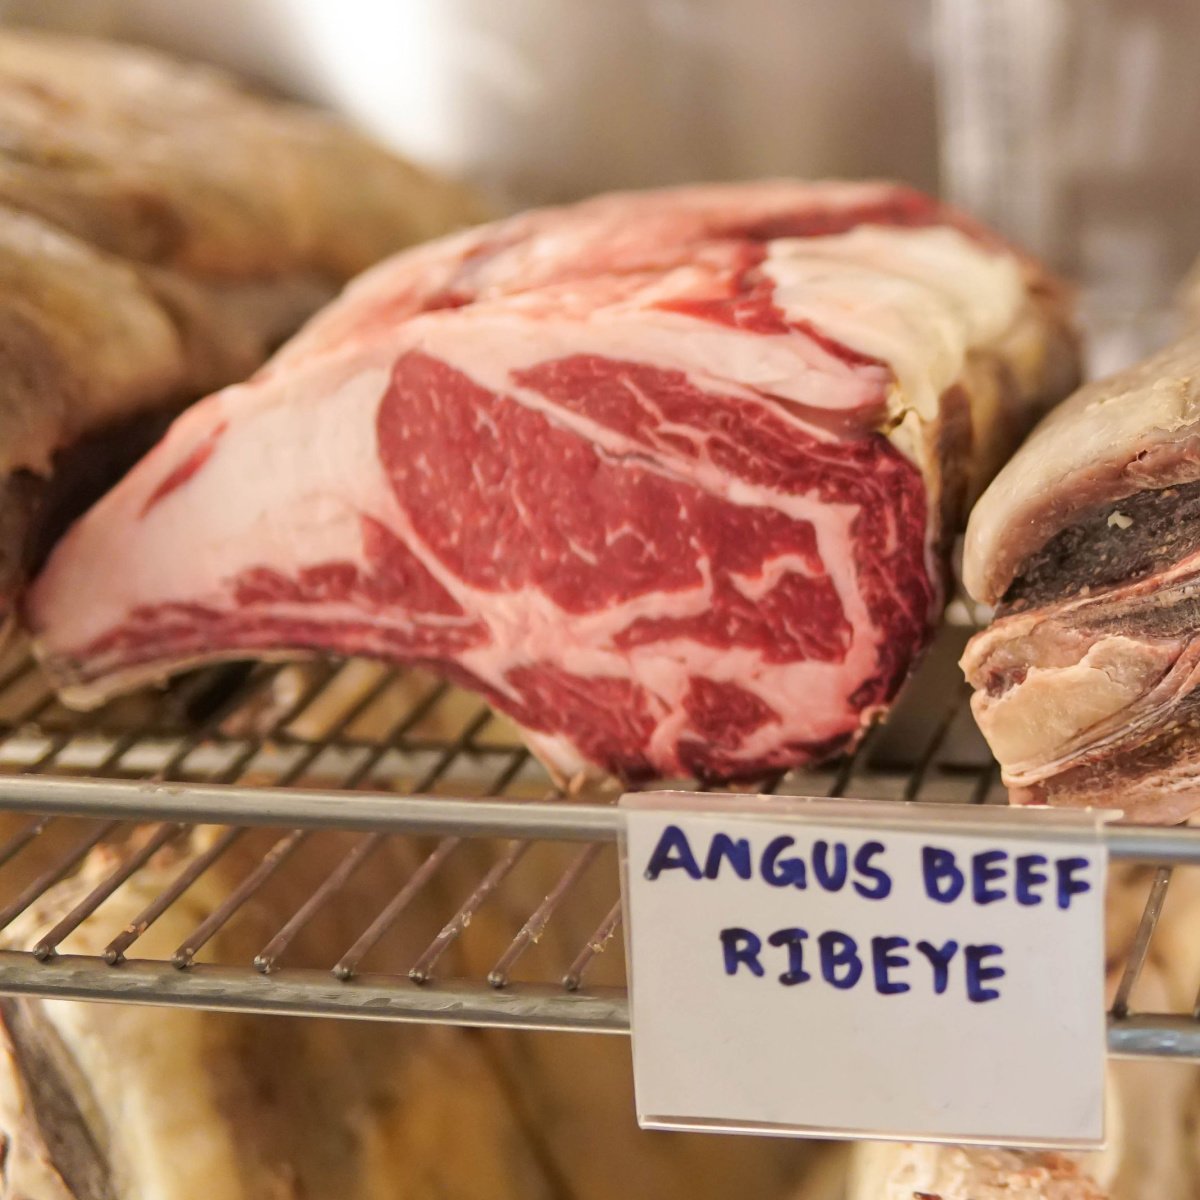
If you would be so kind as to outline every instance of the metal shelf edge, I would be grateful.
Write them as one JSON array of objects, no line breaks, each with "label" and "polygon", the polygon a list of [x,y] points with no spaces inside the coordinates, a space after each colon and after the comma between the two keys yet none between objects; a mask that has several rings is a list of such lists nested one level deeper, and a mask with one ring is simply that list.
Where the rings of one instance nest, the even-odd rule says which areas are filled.
[{"label": "metal shelf edge", "polygon": [[1104,828],[1104,838],[1112,859],[1153,862],[1158,865],[1191,866],[1200,865],[1200,828],[1180,826],[1155,826],[1109,825]]},{"label": "metal shelf edge", "polygon": [[[0,994],[45,998],[134,1003],[248,1013],[393,1021],[558,1032],[629,1033],[629,1006],[625,991],[610,987],[570,993],[548,985],[512,985],[502,990],[462,981],[416,985],[395,977],[368,974],[343,983],[320,970],[290,969],[263,976],[243,970],[198,964],[184,971],[164,963],[132,959],[116,968],[88,956],[63,956],[42,964],[23,952],[0,951]],[[1138,1014],[1109,1020],[1107,1038],[1109,1055],[1125,1058],[1151,1057],[1200,1060],[1200,1023],[1185,1015]]]},{"label": "metal shelf edge", "polygon": [[393,976],[365,975],[344,982],[321,970],[289,969],[266,975],[218,966],[198,965],[182,970],[161,962],[130,960],[115,967],[89,956],[62,956],[43,963],[22,952],[0,951],[0,993],[35,997],[177,1006],[223,1011],[302,1016],[318,1016],[567,1032],[627,1033],[629,1026],[627,997],[622,989],[600,988],[572,993],[547,985],[511,985],[503,989],[462,981],[417,985]]},{"label": "metal shelf edge", "polygon": [[486,798],[463,798],[387,793],[289,788],[19,776],[0,776],[0,811],[142,821],[172,820],[198,824],[260,825],[385,832],[517,837],[529,839],[607,841],[616,839],[620,814],[614,805],[563,800],[539,801]]},{"label": "metal shelf edge", "polygon": [[[566,800],[532,801],[488,797],[468,798],[353,791],[57,777],[0,775],[0,811],[145,821],[173,820],[194,823],[260,825],[406,833],[449,834],[577,841],[612,841],[617,839],[621,815],[615,804]],[[1200,865],[1200,828],[1117,825],[1104,826],[1102,835],[1113,858],[1177,865]]]},{"label": "metal shelf edge", "polygon": [[1125,1058],[1164,1058],[1200,1060],[1200,1022],[1190,1016],[1171,1014],[1136,1014],[1120,1018],[1109,1017],[1107,1036],[1108,1051],[1111,1056]]}]

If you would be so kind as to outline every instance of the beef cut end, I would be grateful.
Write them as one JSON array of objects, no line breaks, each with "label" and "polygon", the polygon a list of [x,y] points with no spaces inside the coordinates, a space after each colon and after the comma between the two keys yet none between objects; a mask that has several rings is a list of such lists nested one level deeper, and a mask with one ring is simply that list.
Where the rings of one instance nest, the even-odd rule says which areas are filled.
[{"label": "beef cut end", "polygon": [[896,694],[942,611],[945,547],[971,494],[1037,414],[1074,385],[1077,353],[1060,292],[1036,267],[931,200],[895,185],[775,183],[617,195],[515,217],[403,253],[360,279],[246,384],[218,393],[180,417],[163,441],[66,536],[33,589],[27,612],[42,658],[69,703],[90,707],[122,689],[211,657],[326,650],[420,664],[477,691],[523,726],[533,749],[563,777],[595,766],[630,779],[686,775],[729,779],[810,762],[850,747]]},{"label": "beef cut end", "polygon": [[1121,375],[1085,387],[1037,428],[975,507],[968,529],[963,573],[977,598],[997,605],[996,622],[970,642],[962,666],[975,689],[974,712],[999,761],[1014,801],[1119,807],[1130,820],[1173,822],[1200,810],[1200,495],[1200,337],[1192,335]]}]

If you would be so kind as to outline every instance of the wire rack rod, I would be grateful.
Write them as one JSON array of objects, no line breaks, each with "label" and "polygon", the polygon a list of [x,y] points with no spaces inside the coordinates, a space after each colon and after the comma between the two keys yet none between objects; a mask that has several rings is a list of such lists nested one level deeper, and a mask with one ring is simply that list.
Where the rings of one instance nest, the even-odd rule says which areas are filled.
[{"label": "wire rack rod", "polygon": [[306,830],[296,829],[280,838],[270,849],[257,866],[241,881],[218,907],[181,943],[172,956],[172,964],[179,968],[191,967],[196,955],[207,943],[234,915],[287,861],[295,852],[308,834]]},{"label": "wire rack rod", "polygon": [[601,848],[600,843],[592,843],[579,851],[563,873],[510,943],[487,976],[488,981],[494,988],[507,986],[513,969],[522,954],[542,936],[554,913],[566,897],[570,890],[596,858]]},{"label": "wire rack rod", "polygon": [[157,895],[103,950],[104,959],[111,967],[124,962],[126,952],[182,894],[204,874],[245,832],[244,828],[236,827],[226,830],[209,848],[189,863],[162,892]]},{"label": "wire rack rod", "polygon": [[74,845],[66,855],[35,878],[10,901],[0,909],[0,930],[5,928],[51,888],[69,875],[101,841],[110,836],[119,824],[115,821],[108,821],[95,828],[81,841]]},{"label": "wire rack rod", "polygon": [[333,973],[338,979],[349,980],[356,974],[358,965],[399,918],[445,861],[461,843],[461,838],[448,837],[443,839],[412,874],[404,885],[351,947],[334,966]]},{"label": "wire rack rod", "polygon": [[118,865],[35,944],[32,951],[35,957],[44,960],[54,954],[61,943],[71,933],[140,868],[144,867],[157,852],[188,829],[186,825],[163,823],[142,846],[125,857]]},{"label": "wire rack rod", "polygon": [[480,908],[518,864],[530,847],[529,841],[513,840],[508,843],[501,855],[492,865],[483,878],[409,969],[408,977],[421,985],[431,980],[433,969],[449,947],[464,931]]},{"label": "wire rack rod", "polygon": [[32,818],[26,827],[0,846],[0,868],[15,857],[43,833],[47,826],[54,817],[43,816],[38,818]]},{"label": "wire rack rod", "polygon": [[338,865],[318,886],[316,890],[292,915],[254,958],[255,968],[265,974],[274,969],[277,961],[298,934],[327,902],[343,888],[357,868],[381,845],[386,834],[375,832],[363,836],[351,851],[346,854]]},{"label": "wire rack rod", "polygon": [[622,903],[618,900],[573,960],[562,980],[562,986],[569,991],[577,991],[581,986],[585,972],[595,956],[605,950],[615,935],[622,922]]},{"label": "wire rack rod", "polygon": [[1110,1017],[1107,1032],[1108,1051],[1111,1056],[1124,1058],[1165,1058],[1191,1060],[1200,1060],[1200,1026],[1191,1017],[1172,1014],[1137,1014],[1122,1018]]},{"label": "wire rack rod", "polygon": [[1148,957],[1152,936],[1160,918],[1174,868],[1170,866],[1160,866],[1156,871],[1144,909],[1128,954],[1126,964],[1111,1005],[1113,1017],[1122,1018],[1128,1015],[1133,989],[1141,975]]}]

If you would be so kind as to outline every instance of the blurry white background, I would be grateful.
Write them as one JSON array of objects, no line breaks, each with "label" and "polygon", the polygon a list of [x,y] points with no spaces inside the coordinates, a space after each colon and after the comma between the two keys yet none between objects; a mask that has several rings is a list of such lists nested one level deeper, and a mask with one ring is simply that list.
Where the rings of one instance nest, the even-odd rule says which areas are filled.
[{"label": "blurry white background", "polygon": [[506,207],[570,198],[607,188],[776,174],[893,176],[934,187],[937,150],[932,70],[928,58],[929,0],[497,0],[0,0],[0,13],[22,22],[81,29],[153,44],[224,64],[303,98],[334,106],[410,155],[479,184]]},{"label": "blurry white background", "polygon": [[0,18],[137,40],[228,66],[266,86],[340,110],[404,153],[473,183],[501,210],[568,199],[605,189],[695,180],[766,176],[886,176],[941,190],[1083,284],[1097,367],[1113,367],[1166,338],[1176,317],[1175,290],[1200,248],[1200,156],[1194,150],[1200,115],[1200,0],[0,0]]}]

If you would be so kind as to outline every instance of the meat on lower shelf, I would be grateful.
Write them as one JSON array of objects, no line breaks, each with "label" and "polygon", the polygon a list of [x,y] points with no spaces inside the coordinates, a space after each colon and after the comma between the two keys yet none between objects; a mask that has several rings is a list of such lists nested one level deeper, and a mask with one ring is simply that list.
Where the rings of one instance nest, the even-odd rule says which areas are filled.
[{"label": "meat on lower shelf", "polygon": [[978,722],[999,761],[1014,802],[1112,805],[1138,821],[1177,822],[1200,808],[1200,639],[1197,635],[1197,584],[1200,561],[1200,336],[1191,335],[1123,374],[1084,387],[1043,422],[999,475],[971,515],[964,561],[965,582],[975,598],[998,607],[994,623],[970,642],[963,659]]},{"label": "meat on lower shelf", "polygon": [[1071,1157],[1051,1152],[1025,1152],[985,1147],[928,1145],[899,1143],[875,1143],[856,1149],[856,1174],[850,1200],[1109,1200],[1109,1195]]},{"label": "meat on lower shelf", "polygon": [[186,413],[154,451],[66,536],[36,586],[27,611],[44,661],[69,703],[91,707],[114,692],[206,658],[321,649],[421,663],[479,692],[524,727],[532,748],[563,778],[596,766],[633,780],[657,776],[746,777],[827,757],[850,746],[893,698],[943,610],[945,547],[972,495],[1037,415],[1074,386],[1078,357],[1061,290],[1036,267],[933,201],[896,185],[771,182],[616,195],[515,217],[404,253],[364,276],[245,385],[222,391]]}]

